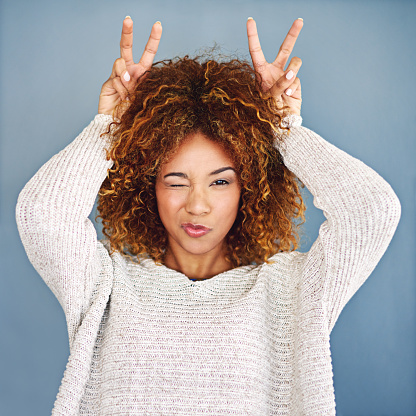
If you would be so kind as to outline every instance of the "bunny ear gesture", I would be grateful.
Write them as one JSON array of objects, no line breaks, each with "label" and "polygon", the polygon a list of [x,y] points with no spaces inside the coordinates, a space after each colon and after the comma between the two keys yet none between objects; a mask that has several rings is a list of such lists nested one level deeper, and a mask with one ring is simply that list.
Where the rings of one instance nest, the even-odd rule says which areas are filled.
[{"label": "bunny ear gesture", "polygon": [[101,90],[98,109],[98,113],[111,115],[116,105],[127,98],[129,91],[134,90],[140,77],[151,68],[160,42],[162,31],[162,27],[160,22],[156,22],[153,26],[147,43],[144,51],[138,63],[134,63],[132,50],[133,42],[133,21],[128,15],[123,22],[120,44],[120,57],[114,62],[111,74],[109,78],[103,85]]},{"label": "bunny ear gesture", "polygon": [[[281,46],[275,60],[271,63],[267,62],[262,51],[255,21],[250,17],[247,22],[247,31],[249,48],[254,68],[261,77],[261,86],[264,92],[271,94],[279,104],[289,107],[292,113],[300,115],[301,97],[300,79],[296,76],[302,63],[299,57],[293,57],[285,71],[285,67],[303,25],[302,19],[297,19],[293,24]],[[159,45],[162,33],[162,27],[160,21],[154,24],[144,51],[139,61],[135,63],[133,59],[133,21],[129,16],[124,19],[120,44],[120,58],[115,61],[110,77],[103,85],[100,95],[98,113],[111,115],[116,105],[127,98],[130,91],[136,87],[141,76],[151,68]]]},{"label": "bunny ear gesture", "polygon": [[247,32],[249,49],[254,68],[261,78],[261,87],[263,91],[270,94],[281,104],[290,107],[292,114],[300,114],[301,98],[301,91],[300,80],[296,76],[301,66],[302,62],[300,58],[294,56],[290,61],[285,71],[285,67],[295,45],[296,41],[303,26],[303,19],[297,19],[293,24],[283,42],[275,59],[272,63],[268,63],[265,58],[261,47],[256,24],[252,17],[247,20]]},{"label": "bunny ear gesture", "polygon": [[133,81],[137,82],[137,79],[150,69],[153,63],[160,41],[162,33],[162,27],[160,22],[158,20],[153,26],[149,38],[142,55],[138,63],[134,63],[133,58],[132,45],[133,47],[133,22],[130,17],[126,17],[123,23],[122,33],[120,43],[120,56],[125,62],[127,70]]}]

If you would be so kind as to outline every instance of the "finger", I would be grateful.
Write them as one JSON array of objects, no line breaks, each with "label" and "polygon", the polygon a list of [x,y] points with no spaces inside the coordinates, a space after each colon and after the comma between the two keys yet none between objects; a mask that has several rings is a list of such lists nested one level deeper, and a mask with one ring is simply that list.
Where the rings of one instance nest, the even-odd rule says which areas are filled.
[{"label": "finger", "polygon": [[280,48],[275,60],[272,64],[283,71],[287,61],[295,45],[296,41],[303,26],[303,19],[299,18],[293,23]]},{"label": "finger", "polygon": [[270,91],[273,96],[276,97],[281,95],[295,82],[297,74],[302,64],[301,59],[297,57],[293,57],[290,62],[287,69],[284,74],[280,77],[272,87]]},{"label": "finger", "polygon": [[299,83],[297,87],[295,92],[292,95],[293,98],[297,99],[301,99],[302,98],[301,87],[301,83],[299,79]]},{"label": "finger", "polygon": [[113,65],[112,72],[110,79],[117,77],[120,77],[125,86],[128,87],[128,84],[131,78],[129,72],[127,71],[126,64],[123,58],[117,58]]},{"label": "finger", "polygon": [[262,50],[259,39],[257,30],[256,23],[253,18],[249,17],[247,21],[247,33],[249,49],[250,54],[253,64],[255,70],[260,72],[262,67],[264,67],[267,63]]},{"label": "finger", "polygon": [[116,90],[119,95],[121,100],[125,100],[128,96],[129,92],[125,86],[123,84],[120,78],[121,77],[117,77],[112,80],[113,84],[113,88]]},{"label": "finger", "polygon": [[300,98],[301,96],[300,83],[300,79],[297,77],[296,77],[293,83],[285,90],[285,94],[290,97],[295,98]]},{"label": "finger", "polygon": [[289,81],[294,81],[296,76],[300,69],[302,64],[302,60],[298,57],[293,57],[290,62],[283,76],[285,78]]},{"label": "finger", "polygon": [[134,63],[133,60],[132,48],[133,44],[133,22],[130,16],[126,16],[123,22],[121,38],[120,43],[120,57],[123,58],[127,65],[130,65]]},{"label": "finger", "polygon": [[141,73],[136,75],[136,77],[140,76],[144,72],[150,69],[153,63],[155,55],[156,55],[160,41],[162,33],[162,26],[160,21],[157,21],[152,27],[152,29],[149,38],[139,62],[141,69]]}]

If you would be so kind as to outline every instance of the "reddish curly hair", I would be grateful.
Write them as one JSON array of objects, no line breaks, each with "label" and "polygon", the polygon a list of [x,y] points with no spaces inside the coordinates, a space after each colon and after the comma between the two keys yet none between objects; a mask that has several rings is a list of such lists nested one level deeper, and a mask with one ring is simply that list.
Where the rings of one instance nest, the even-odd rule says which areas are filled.
[{"label": "reddish curly hair", "polygon": [[286,110],[278,108],[274,99],[265,97],[261,91],[258,77],[248,63],[235,59],[226,62],[187,56],[155,63],[145,75],[129,98],[129,104],[120,119],[111,123],[107,132],[112,140],[108,155],[114,163],[100,189],[98,205],[99,216],[102,220],[104,235],[109,239],[112,250],[131,255],[147,255],[162,264],[167,247],[167,234],[158,214],[155,187],[155,182],[160,168],[174,153],[189,134],[199,131],[223,147],[235,165],[241,188],[240,208],[235,221],[226,238],[228,250],[226,256],[234,267],[256,263],[267,262],[270,256],[280,251],[290,251],[298,247],[298,219],[304,220],[304,206],[297,179],[284,165],[275,144],[278,137],[282,140],[284,128],[281,122]]}]

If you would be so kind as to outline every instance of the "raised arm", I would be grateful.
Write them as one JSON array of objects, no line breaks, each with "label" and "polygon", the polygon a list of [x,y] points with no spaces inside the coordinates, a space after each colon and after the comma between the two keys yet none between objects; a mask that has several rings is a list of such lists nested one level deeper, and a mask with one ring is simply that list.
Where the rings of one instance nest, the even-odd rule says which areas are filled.
[{"label": "raised arm", "polygon": [[[301,268],[301,297],[308,300],[301,304],[306,308],[323,307],[327,315],[328,326],[331,330],[343,307],[374,269],[387,248],[400,218],[400,204],[390,185],[368,166],[332,145],[313,132],[303,127],[291,125],[290,134],[277,143],[285,164],[307,187],[314,196],[314,204],[325,213],[326,221],[321,225],[318,238],[309,252],[298,257],[304,259]],[[299,115],[301,99],[300,82],[296,76],[301,63],[299,58],[292,58],[287,68],[284,69],[304,22],[298,19],[293,24],[281,46],[274,62],[270,64],[265,60],[258,38],[255,22],[249,18],[247,25],[249,45],[254,67],[261,76],[263,89],[270,92],[278,101],[289,107],[292,114]],[[317,313],[305,310],[301,313]]]},{"label": "raised arm", "polygon": [[327,142],[317,134],[303,127],[294,127],[287,138],[279,145],[285,164],[306,186],[314,197],[314,205],[323,211],[326,221],[321,225],[318,237],[308,253],[302,255],[304,260],[302,267],[302,296],[308,299],[307,303],[312,304],[313,299],[324,307],[327,316],[328,326],[331,330],[344,306],[372,272],[387,248],[393,236],[399,220],[401,211],[399,201],[389,184],[368,166]]},{"label": "raised arm", "polygon": [[97,252],[97,236],[93,225],[88,218],[101,184],[113,162],[106,160],[105,140],[99,136],[106,128],[111,120],[111,116],[97,115],[94,120],[72,143],[42,166],[20,193],[16,210],[16,218],[21,239],[30,261],[60,302],[66,316],[70,340],[87,305],[98,275]]},{"label": "raised arm", "polygon": [[[66,314],[70,339],[79,323],[83,313],[88,306],[99,278],[102,259],[98,255],[98,249],[105,252],[97,241],[95,229],[88,218],[100,187],[113,161],[107,161],[105,149],[108,145],[104,137],[100,137],[112,120],[111,114],[115,106],[122,98],[119,76],[126,72],[120,68],[118,62],[127,60],[126,67],[135,82],[151,65],[153,59],[146,50],[141,61],[136,65],[130,59],[132,32],[126,34],[126,29],[132,28],[131,20],[124,21],[121,45],[121,53],[124,58],[117,59],[110,79],[104,84],[100,99],[100,104],[103,114],[98,114],[88,127],[70,144],[46,163],[27,184],[20,194],[16,210],[17,222],[22,241],[31,262],[58,299]],[[126,86],[133,87],[135,83],[130,82]],[[157,47],[150,38],[148,43]],[[151,35],[156,31],[154,24]]]}]

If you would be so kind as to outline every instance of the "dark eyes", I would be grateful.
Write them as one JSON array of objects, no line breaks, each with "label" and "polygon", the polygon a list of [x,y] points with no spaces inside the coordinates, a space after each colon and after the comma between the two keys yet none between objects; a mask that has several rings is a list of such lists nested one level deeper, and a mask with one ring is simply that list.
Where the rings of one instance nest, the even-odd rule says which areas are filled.
[{"label": "dark eyes", "polygon": [[221,179],[214,181],[212,185],[220,185],[218,186],[228,185],[229,183],[228,181]]}]

